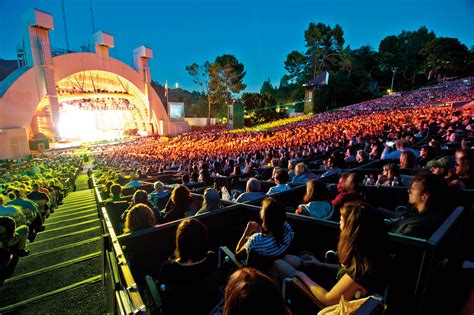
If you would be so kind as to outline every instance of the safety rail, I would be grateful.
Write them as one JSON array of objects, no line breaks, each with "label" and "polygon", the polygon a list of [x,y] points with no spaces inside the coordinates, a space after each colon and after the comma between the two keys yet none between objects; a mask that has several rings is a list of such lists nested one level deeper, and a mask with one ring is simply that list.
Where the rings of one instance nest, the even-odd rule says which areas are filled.
[{"label": "safety rail", "polygon": [[147,312],[146,307],[141,297],[136,283],[132,275],[125,256],[119,243],[115,232],[106,210],[102,205],[103,203],[98,186],[93,178],[94,189],[95,193],[96,201],[101,219],[104,239],[104,243],[103,254],[104,252],[103,263],[104,285],[106,286],[108,298],[108,308],[111,313],[126,314],[139,314]]}]

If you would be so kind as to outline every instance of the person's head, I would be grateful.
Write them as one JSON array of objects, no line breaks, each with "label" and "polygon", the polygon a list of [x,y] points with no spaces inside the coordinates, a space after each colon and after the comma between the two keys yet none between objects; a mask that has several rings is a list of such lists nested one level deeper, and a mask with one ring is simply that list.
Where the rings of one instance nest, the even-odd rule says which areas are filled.
[{"label": "person's head", "polygon": [[347,180],[348,174],[349,173],[344,173],[339,177],[337,187],[337,192],[340,193],[344,192],[345,186],[345,181]]},{"label": "person's head", "polygon": [[312,201],[323,201],[328,200],[329,196],[329,191],[326,185],[326,184],[319,180],[315,179],[310,179],[306,184],[306,191],[305,195],[303,199],[304,203],[308,203]]},{"label": "person's head", "polygon": [[203,196],[204,199],[203,208],[208,208],[208,210],[213,210],[220,207],[221,205],[219,192],[215,189],[206,189]]},{"label": "person's head", "polygon": [[246,187],[246,191],[249,192],[259,192],[261,188],[261,185],[259,181],[255,178],[250,178],[247,182]]},{"label": "person's head", "polygon": [[287,171],[283,169],[279,169],[278,171],[277,169],[274,179],[277,184],[284,184],[288,182],[289,176]]},{"label": "person's head", "polygon": [[144,190],[137,190],[134,194],[132,199],[134,204],[138,204],[140,203],[147,204],[148,202],[148,195],[146,191]]},{"label": "person's head", "polygon": [[421,214],[427,210],[434,211],[437,209],[442,208],[445,203],[443,200],[447,199],[448,190],[447,183],[439,176],[429,173],[423,173],[418,175],[414,178],[408,191],[409,199],[409,203],[413,205]]},{"label": "person's head", "polygon": [[262,206],[260,212],[260,216],[262,220],[262,228],[265,233],[272,233],[277,243],[279,244],[283,243],[284,229],[284,224],[286,220],[286,214],[284,206],[274,198],[268,197],[262,201]]},{"label": "person's head", "polygon": [[359,184],[361,184],[362,180],[361,175],[357,173],[349,173],[347,176],[346,180],[344,182],[343,187],[343,191],[346,192],[352,192],[356,191]]},{"label": "person's head", "polygon": [[275,180],[276,175],[279,170],[282,170],[280,169],[282,168],[277,166],[273,168],[272,173],[272,179]]},{"label": "person's head", "polygon": [[181,205],[190,206],[191,200],[192,199],[190,190],[187,187],[183,185],[178,185],[180,186],[176,186],[173,190],[170,198],[172,202],[176,205],[180,206]]},{"label": "person's head", "polygon": [[423,145],[420,149],[420,158],[424,160],[430,160],[434,155],[434,151],[433,147],[432,147],[428,145]]},{"label": "person's head", "polygon": [[387,258],[387,254],[385,250],[387,249],[388,236],[383,217],[377,210],[367,203],[358,201],[360,202],[348,202],[341,208],[340,225],[340,235],[338,243],[338,256],[342,265],[344,265],[350,276],[357,280],[364,274],[373,272],[373,270],[382,266]]},{"label": "person's head", "polygon": [[116,197],[120,197],[122,192],[122,188],[121,185],[117,184],[113,184],[110,188],[110,189],[112,196]]},{"label": "person's head", "polygon": [[455,152],[456,168],[456,174],[462,178],[467,178],[472,179],[473,174],[474,170],[472,163],[473,163],[472,156],[472,155],[468,149],[460,149]]},{"label": "person's head", "polygon": [[287,308],[281,293],[277,286],[270,277],[253,268],[245,267],[234,272],[230,277],[225,289],[224,306],[223,315],[258,315],[262,314],[283,315],[287,315],[291,314]]},{"label": "person's head", "polygon": [[164,184],[160,181],[156,181],[154,184],[154,189],[156,192],[160,192],[164,190]]},{"label": "person's head", "polygon": [[295,173],[296,175],[300,175],[304,173],[305,173],[306,169],[306,167],[304,163],[301,162],[297,164],[295,168]]},{"label": "person's head", "polygon": [[39,183],[38,182],[34,182],[36,183],[33,183],[31,187],[32,189],[32,191],[38,191],[40,187]]},{"label": "person's head", "polygon": [[410,151],[403,151],[400,156],[400,169],[411,169],[415,167],[416,165],[416,157],[414,153]]},{"label": "person's head", "polygon": [[8,200],[6,196],[1,194],[0,195],[0,205],[2,205],[6,204],[7,200]]},{"label": "person's head", "polygon": [[455,167],[455,163],[451,156],[445,156],[438,159],[433,160],[429,161],[426,165],[426,167],[431,173],[436,175],[442,177],[446,176],[449,171],[453,168]]},{"label": "person's head", "polygon": [[393,163],[389,163],[385,165],[384,166],[384,172],[387,172],[383,174],[386,175],[389,180],[393,180],[396,176],[399,180],[400,178],[400,172],[399,167],[397,164]]},{"label": "person's head", "polygon": [[206,226],[196,218],[184,219],[179,225],[176,232],[176,241],[175,258],[181,262],[185,263],[188,262],[198,262],[206,257],[208,250],[208,235]]},{"label": "person's head", "polygon": [[356,162],[361,163],[368,161],[369,157],[368,153],[366,151],[362,150],[358,150],[356,156]]},{"label": "person's head", "polygon": [[189,174],[183,174],[182,178],[182,182],[183,184],[188,183],[189,183],[190,179],[190,178]]},{"label": "person's head", "polygon": [[124,233],[131,232],[135,231],[156,225],[155,217],[151,208],[144,204],[135,204],[130,210],[127,214],[125,221]]}]

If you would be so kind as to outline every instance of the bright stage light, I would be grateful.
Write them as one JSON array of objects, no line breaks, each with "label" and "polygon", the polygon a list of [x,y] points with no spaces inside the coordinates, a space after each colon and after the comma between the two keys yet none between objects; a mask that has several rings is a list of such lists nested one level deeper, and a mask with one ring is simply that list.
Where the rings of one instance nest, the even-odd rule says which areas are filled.
[{"label": "bright stage light", "polygon": [[58,127],[60,137],[64,140],[77,140],[80,142],[92,142],[104,140],[109,140],[123,138],[124,122],[124,117],[121,111],[96,111],[73,109],[69,108],[68,110],[61,112]]},{"label": "bright stage light", "polygon": [[58,125],[58,130],[61,138],[74,139],[83,139],[94,138],[97,134],[97,128],[96,117],[95,112],[76,109],[72,109],[61,113]]}]

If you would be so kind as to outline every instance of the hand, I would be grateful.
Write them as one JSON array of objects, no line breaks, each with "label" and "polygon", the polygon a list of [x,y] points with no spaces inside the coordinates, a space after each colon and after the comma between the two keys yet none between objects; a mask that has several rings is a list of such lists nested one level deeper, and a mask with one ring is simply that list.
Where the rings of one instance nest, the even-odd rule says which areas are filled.
[{"label": "hand", "polygon": [[320,262],[314,256],[307,254],[301,255],[302,263],[304,266],[314,265],[318,265]]},{"label": "hand", "polygon": [[257,222],[253,221],[249,221],[247,225],[244,233],[247,235],[251,235],[255,233],[258,233],[262,231],[260,226]]}]

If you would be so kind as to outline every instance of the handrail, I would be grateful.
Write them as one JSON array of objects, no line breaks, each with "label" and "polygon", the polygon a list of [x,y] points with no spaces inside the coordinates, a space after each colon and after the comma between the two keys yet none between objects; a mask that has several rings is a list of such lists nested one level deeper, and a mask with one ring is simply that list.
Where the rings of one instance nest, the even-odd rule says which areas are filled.
[{"label": "handrail", "polygon": [[130,305],[123,305],[125,310],[129,310],[132,314],[143,313],[147,312],[146,307],[141,297],[136,283],[134,279],[124,254],[118,240],[107,213],[105,207],[101,207],[101,211],[105,225],[110,237],[113,252],[116,258],[121,281],[121,285],[123,293],[119,293],[120,301]]}]

